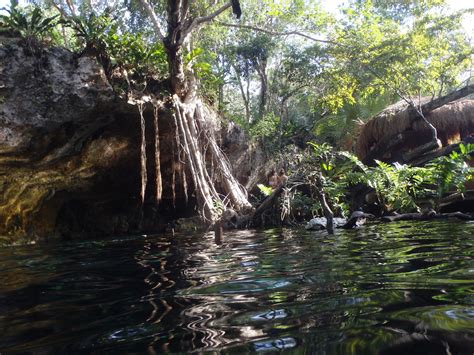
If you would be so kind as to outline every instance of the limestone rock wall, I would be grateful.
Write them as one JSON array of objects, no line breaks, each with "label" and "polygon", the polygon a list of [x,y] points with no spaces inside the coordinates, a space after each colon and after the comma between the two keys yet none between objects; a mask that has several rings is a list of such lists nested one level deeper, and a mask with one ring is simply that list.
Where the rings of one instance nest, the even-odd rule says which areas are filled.
[{"label": "limestone rock wall", "polygon": [[53,237],[91,236],[129,233],[142,228],[142,213],[138,199],[139,187],[139,117],[136,107],[128,105],[115,95],[100,65],[91,57],[79,57],[65,49],[59,48],[40,49],[32,52],[24,48],[19,40],[0,38],[0,238],[12,242]]}]

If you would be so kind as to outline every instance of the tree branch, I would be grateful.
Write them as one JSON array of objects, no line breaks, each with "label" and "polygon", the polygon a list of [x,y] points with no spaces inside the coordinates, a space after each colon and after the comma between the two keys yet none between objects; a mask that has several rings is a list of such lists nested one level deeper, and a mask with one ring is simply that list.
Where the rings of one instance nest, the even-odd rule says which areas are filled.
[{"label": "tree branch", "polygon": [[[425,115],[427,115],[432,111],[451,102],[462,98],[470,94],[474,93],[474,85],[471,84],[449,94],[438,98],[418,107],[411,99],[404,96],[397,92],[398,95],[409,105],[407,109],[413,119],[421,118],[431,126],[429,128],[437,133],[436,128],[427,120]],[[403,142],[406,138],[402,132],[392,136],[387,136],[378,141],[373,149],[367,153],[363,160],[364,163],[369,164],[376,158],[381,156],[386,152],[391,150],[397,145]],[[421,151],[414,150],[409,155],[405,155],[403,163],[409,163],[417,165],[422,164],[415,160],[416,156],[426,153],[426,147],[434,142],[434,140],[420,147]],[[431,148],[436,148],[436,145]],[[423,155],[419,158],[422,159]]]},{"label": "tree branch", "polygon": [[249,102],[249,98],[246,96],[242,81],[242,80],[238,71],[234,64],[231,62],[230,66],[234,69],[238,84],[239,84],[239,90],[240,88],[242,98],[244,102],[246,115],[246,119],[249,124],[250,122],[250,117]]},{"label": "tree branch", "polygon": [[52,3],[53,7],[54,7],[58,10],[61,15],[62,18],[67,19],[69,17],[62,7],[54,1],[52,1]]},{"label": "tree branch", "polygon": [[151,5],[147,0],[138,0],[138,1],[143,7],[151,19],[155,30],[155,32],[158,37],[160,41],[164,41],[164,35],[158,20],[158,18]]},{"label": "tree branch", "polygon": [[75,17],[77,17],[76,11],[73,3],[71,0],[66,0],[67,6],[68,6],[70,10],[72,15]]},{"label": "tree branch", "polygon": [[223,6],[212,13],[206,16],[199,17],[194,19],[189,26],[185,31],[180,42],[183,43],[186,39],[192,32],[193,30],[202,24],[211,21],[233,5],[230,1],[224,5]]},{"label": "tree branch", "polygon": [[231,7],[231,2],[229,2],[214,12],[206,16],[200,17],[195,19],[193,22],[195,21],[197,25],[199,25],[203,23],[208,22],[212,20],[226,10]]},{"label": "tree branch", "polygon": [[283,103],[287,101],[290,98],[296,93],[300,90],[306,87],[310,87],[309,86],[308,84],[301,84],[295,88],[288,93],[282,97],[281,103]]},{"label": "tree branch", "polygon": [[323,43],[335,45],[341,45],[334,41],[321,39],[310,36],[298,31],[278,32],[258,27],[250,25],[224,23],[220,22],[215,23],[221,26],[235,28],[251,30],[264,33],[275,36],[282,36],[295,35],[311,40],[311,41]]}]

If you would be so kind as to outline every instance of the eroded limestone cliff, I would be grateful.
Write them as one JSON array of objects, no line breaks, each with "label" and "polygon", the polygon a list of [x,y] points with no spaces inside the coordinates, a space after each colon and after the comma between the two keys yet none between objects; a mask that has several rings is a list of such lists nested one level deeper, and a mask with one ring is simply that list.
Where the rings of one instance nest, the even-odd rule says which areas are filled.
[{"label": "eroded limestone cliff", "polygon": [[[63,48],[28,48],[20,39],[0,37],[0,244],[22,242],[52,238],[82,238],[163,230],[170,221],[195,214],[196,205],[192,180],[177,146],[175,121],[172,107],[161,97],[159,113],[150,105],[144,105],[146,148],[146,187],[144,204],[141,200],[143,175],[141,144],[142,140],[141,119],[136,98],[129,100],[116,93],[100,64],[92,57],[78,55]],[[256,146],[249,145],[248,138],[237,126],[230,124],[221,130],[221,145],[230,160],[235,177],[250,190],[265,179],[265,158]],[[159,170],[155,158],[155,113],[159,116]],[[162,193],[159,205],[153,199],[158,173],[161,169]],[[153,82],[153,92],[165,91],[166,84]]]},{"label": "eroded limestone cliff", "polygon": [[[144,228],[143,211],[138,200],[139,188],[139,115],[136,107],[126,103],[115,94],[100,65],[92,57],[80,57],[62,48],[42,48],[31,52],[16,39],[2,38],[0,50],[0,236],[15,241],[59,236],[65,238],[78,235],[83,236],[130,233]],[[160,219],[151,215],[154,224],[159,224]]]}]

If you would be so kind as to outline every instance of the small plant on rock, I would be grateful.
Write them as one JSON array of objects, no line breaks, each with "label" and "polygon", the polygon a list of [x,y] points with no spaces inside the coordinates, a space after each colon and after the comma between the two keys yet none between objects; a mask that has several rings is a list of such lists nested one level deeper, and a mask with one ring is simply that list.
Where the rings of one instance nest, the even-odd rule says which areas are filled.
[{"label": "small plant on rock", "polygon": [[38,41],[43,39],[46,35],[50,34],[51,30],[58,24],[58,16],[46,17],[41,8],[35,6],[31,12],[25,9],[20,8],[17,1],[11,1],[11,5],[9,9],[5,8],[0,9],[7,12],[9,15],[0,15],[0,31],[5,32],[9,31],[19,35],[30,45],[30,47]]}]

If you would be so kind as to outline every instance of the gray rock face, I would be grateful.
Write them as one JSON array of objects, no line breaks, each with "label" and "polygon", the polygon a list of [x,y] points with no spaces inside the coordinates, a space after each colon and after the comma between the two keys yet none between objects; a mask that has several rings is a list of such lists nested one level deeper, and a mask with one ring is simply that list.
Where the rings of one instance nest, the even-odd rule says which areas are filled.
[{"label": "gray rock face", "polygon": [[68,237],[79,234],[83,236],[98,234],[125,233],[133,229],[133,225],[138,223],[135,210],[139,186],[139,122],[136,108],[125,103],[117,97],[108,82],[100,65],[91,57],[77,57],[66,49],[56,48],[42,49],[33,53],[26,51],[18,40],[0,38],[0,236],[14,242],[23,238],[38,239],[54,236]]},{"label": "gray rock face", "polygon": [[[33,51],[29,50],[17,39],[0,37],[0,244],[21,242],[56,237],[68,238],[112,235],[160,230],[166,226],[168,220],[192,215],[195,202],[192,180],[178,154],[175,139],[176,132],[171,108],[166,106],[159,110],[160,162],[163,192],[160,206],[151,200],[156,187],[155,137],[153,108],[145,105],[146,168],[147,180],[144,205],[141,201],[141,139],[140,116],[137,106],[127,103],[115,93],[103,69],[93,57],[80,57],[63,48],[38,48]],[[229,159],[237,167],[234,171],[243,171],[237,158],[249,148],[240,142],[237,148],[231,143],[241,139],[241,134],[234,135],[229,131],[222,135],[222,140],[230,144],[234,155]],[[153,82],[153,91],[162,92],[162,83]],[[120,86],[120,78],[112,82]]]}]

